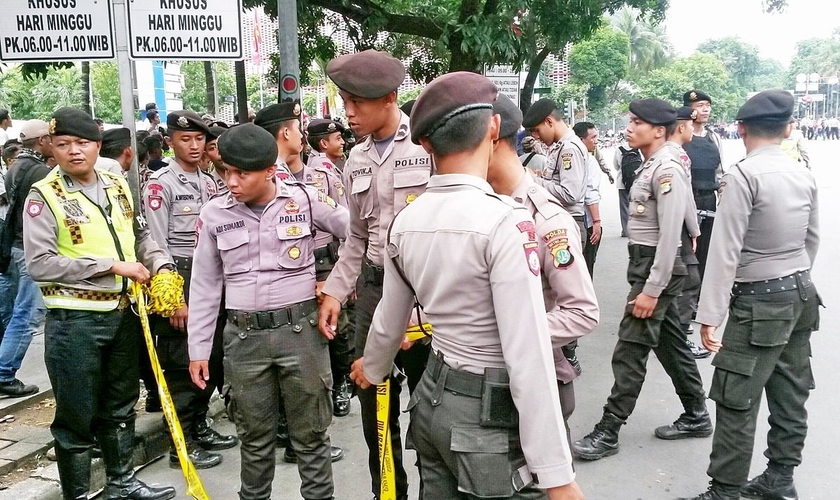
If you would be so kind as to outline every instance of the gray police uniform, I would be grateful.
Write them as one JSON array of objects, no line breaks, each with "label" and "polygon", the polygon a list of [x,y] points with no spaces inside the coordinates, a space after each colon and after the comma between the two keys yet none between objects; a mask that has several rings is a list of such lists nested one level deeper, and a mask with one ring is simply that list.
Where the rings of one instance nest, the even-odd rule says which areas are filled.
[{"label": "gray police uniform", "polygon": [[241,442],[241,500],[262,500],[270,498],[275,468],[275,447],[280,391],[284,395],[291,441],[298,456],[298,468],[301,478],[301,496],[306,499],[332,498],[333,488],[328,429],[332,415],[330,392],[332,385],[327,342],[317,329],[317,303],[315,299],[314,236],[316,228],[344,238],[348,224],[348,211],[312,188],[276,181],[276,196],[258,216],[248,205],[237,201],[230,195],[215,198],[205,205],[198,220],[195,258],[202,263],[192,273],[193,294],[190,299],[189,334],[190,360],[209,360],[216,326],[217,310],[224,288],[228,322],[224,332],[225,374],[231,385],[231,404]]},{"label": "gray police uniform", "polygon": [[586,233],[584,199],[586,191],[588,169],[588,154],[584,145],[570,127],[567,134],[559,140],[560,144],[550,177],[537,179],[538,184],[546,188],[574,218],[578,225],[581,232],[581,243],[585,248]]},{"label": "gray police uniform", "polygon": [[411,288],[399,277],[395,265],[400,265],[432,325],[433,354],[410,402],[411,422],[408,437],[418,454],[423,482],[423,497],[437,499],[468,498],[545,498],[545,492],[533,487],[546,488],[570,483],[574,478],[559,405],[540,280],[540,261],[534,223],[524,208],[507,197],[494,194],[487,182],[469,174],[435,175],[429,182],[427,191],[395,218],[387,248],[384,294],[375,312],[364,354],[365,376],[375,383],[388,378],[415,300]]},{"label": "gray police uniform", "polygon": [[770,411],[766,456],[772,465],[799,466],[807,428],[807,414],[804,405],[814,384],[811,368],[811,331],[818,329],[820,299],[809,274],[819,245],[817,187],[814,177],[807,168],[791,159],[778,145],[758,147],[723,176],[721,202],[718,208],[704,284],[696,320],[703,325],[719,326],[730,313],[722,338],[723,346],[713,360],[715,371],[709,397],[716,401],[717,424],[708,474],[722,484],[740,486],[747,480],[752,456],[757,416],[764,391]]},{"label": "gray police uniform", "polygon": [[624,420],[632,413],[645,378],[647,358],[652,350],[670,378],[684,406],[702,405],[705,397],[696,363],[685,343],[685,336],[680,327],[676,299],[680,292],[686,271],[679,253],[681,231],[684,220],[687,186],[681,165],[670,155],[668,149],[664,146],[651,155],[639,170],[630,191],[630,199],[628,229],[630,258],[627,275],[631,288],[626,302],[634,300],[639,293],[659,298],[651,318],[641,319],[632,315],[633,305],[627,304],[619,327],[618,340],[612,358],[612,364],[615,381],[604,410]]}]

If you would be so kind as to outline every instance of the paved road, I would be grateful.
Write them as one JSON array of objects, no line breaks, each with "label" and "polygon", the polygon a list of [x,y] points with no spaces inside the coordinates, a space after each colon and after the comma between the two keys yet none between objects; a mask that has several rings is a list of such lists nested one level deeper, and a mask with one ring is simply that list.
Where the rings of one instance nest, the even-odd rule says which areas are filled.
[{"label": "paved road", "polygon": [[[672,442],[657,440],[652,434],[654,427],[668,423],[679,415],[681,408],[670,382],[658,362],[651,358],[648,377],[636,410],[620,433],[621,452],[616,456],[596,462],[577,462],[578,480],[589,499],[602,500],[633,499],[664,500],[697,493],[705,489],[708,479],[705,474],[711,445],[711,438]],[[813,363],[817,386],[808,405],[810,413],[810,433],[804,455],[804,464],[795,472],[801,499],[837,499],[840,481],[835,469],[840,433],[835,417],[840,409],[836,394],[840,393],[840,381],[836,366],[840,361],[840,339],[832,333],[840,319],[836,305],[840,300],[840,267],[830,261],[840,246],[837,218],[840,214],[840,179],[833,161],[840,152],[840,143],[812,143],[812,157],[821,190],[823,241],[814,276],[823,298],[830,308],[822,310],[822,330],[813,337]],[[582,340],[578,352],[584,367],[584,373],[577,383],[577,410],[570,421],[575,440],[588,432],[599,418],[613,379],[609,362],[626,293],[626,240],[619,237],[619,231],[616,191],[604,180],[604,199],[602,207],[605,235],[596,267],[595,283],[601,306],[601,324],[596,331]],[[362,439],[356,401],[350,416],[335,420],[331,430],[334,444],[345,446],[347,457],[334,465],[337,500],[370,498],[366,468],[366,453]],[[206,487],[212,498],[235,498],[238,487],[239,457],[237,448],[223,452],[225,460],[220,467],[200,473]],[[295,467],[278,461],[273,499],[286,500],[299,499],[299,481]],[[169,469],[164,460],[145,468],[141,475],[146,481],[175,484],[183,499],[185,488],[179,471]],[[759,433],[752,466],[753,476],[763,470],[765,461],[762,454],[767,426],[765,408],[759,421]],[[726,160],[731,163],[744,154],[740,142],[728,141],[725,145]],[[711,379],[712,369],[709,359],[698,362],[707,390]],[[412,498],[416,498],[417,473],[411,469]],[[219,428],[233,433],[233,426],[225,420]]]}]

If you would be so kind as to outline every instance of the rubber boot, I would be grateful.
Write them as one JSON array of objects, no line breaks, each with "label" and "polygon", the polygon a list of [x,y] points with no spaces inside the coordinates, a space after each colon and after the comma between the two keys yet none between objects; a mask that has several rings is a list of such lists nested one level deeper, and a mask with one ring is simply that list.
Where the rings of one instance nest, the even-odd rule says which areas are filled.
[{"label": "rubber boot", "polygon": [[176,493],[175,489],[171,487],[155,488],[147,485],[136,478],[133,470],[134,432],[134,422],[126,422],[103,429],[97,434],[102,449],[106,475],[106,484],[103,496],[105,500],[168,500],[175,497]]},{"label": "rubber boot", "polygon": [[656,437],[666,440],[673,440],[689,438],[700,438],[710,436],[713,432],[713,427],[704,399],[683,399],[684,413],[673,423],[669,425],[656,428],[655,433]]},{"label": "rubber boot", "polygon": [[737,486],[725,485],[712,480],[708,489],[708,490],[695,497],[682,497],[676,500],[740,500],[740,494]]},{"label": "rubber boot", "polygon": [[236,436],[228,435],[222,435],[210,427],[205,417],[199,417],[193,425],[193,440],[197,445],[206,450],[222,450],[231,448],[237,445],[239,441]]},{"label": "rubber boot", "polygon": [[582,439],[575,442],[572,447],[575,456],[585,460],[596,460],[617,454],[619,450],[618,435],[620,428],[626,421],[607,411],[605,411],[600,422],[596,424],[592,432],[587,435]]},{"label": "rubber boot", "polygon": [[63,498],[65,500],[87,500],[90,482],[91,468],[91,456],[90,451],[78,452],[71,452],[57,446],[55,446],[55,450]]},{"label": "rubber boot", "polygon": [[752,499],[779,500],[798,500],[799,497],[794,485],[793,476],[793,472],[794,466],[776,464],[770,461],[766,470],[760,475],[749,481],[741,487],[740,492],[742,496]]}]

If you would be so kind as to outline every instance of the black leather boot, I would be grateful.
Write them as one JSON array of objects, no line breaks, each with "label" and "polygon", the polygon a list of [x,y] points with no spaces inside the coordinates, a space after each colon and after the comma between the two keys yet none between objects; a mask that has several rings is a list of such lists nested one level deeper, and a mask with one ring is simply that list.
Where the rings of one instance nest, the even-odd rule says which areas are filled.
[{"label": "black leather boot", "polygon": [[578,346],[577,340],[561,348],[564,354],[564,355],[575,371],[578,376],[582,374],[582,368],[578,358],[576,355],[576,350]]},{"label": "black leather boot", "polygon": [[193,426],[193,440],[197,445],[206,450],[222,450],[232,448],[238,444],[238,438],[232,435],[226,436],[222,435],[210,427],[206,419],[202,417],[197,419]]},{"label": "black leather boot", "polygon": [[285,413],[281,412],[279,416],[277,435],[276,439],[276,443],[277,447],[286,448],[290,446],[290,438]]},{"label": "black leather boot", "polygon": [[656,437],[666,440],[672,440],[690,438],[700,438],[710,436],[713,432],[713,427],[704,399],[683,400],[684,412],[675,422],[669,425],[656,428],[655,433]]},{"label": "black leather boot", "polygon": [[352,382],[346,377],[341,377],[340,382],[335,387],[332,395],[334,408],[333,411],[335,417],[343,417],[349,414],[351,405],[352,389]]},{"label": "black leather boot", "polygon": [[[290,463],[297,463],[297,455],[291,443],[285,449],[283,458],[285,462]],[[330,455],[331,462],[336,462],[342,459],[344,455],[344,452],[342,448],[335,446],[331,446]]]},{"label": "black leather boot", "polygon": [[740,494],[747,498],[753,499],[776,500],[798,500],[799,497],[794,485],[793,476],[793,472],[794,466],[776,464],[770,461],[766,470],[760,475],[754,478],[741,487]]},{"label": "black leather boot", "polygon": [[89,451],[81,452],[70,452],[55,445],[55,450],[63,498],[65,500],[87,500],[90,481],[91,459],[91,455]]},{"label": "black leather boot", "polygon": [[607,411],[605,411],[600,422],[596,424],[592,432],[585,436],[584,438],[573,443],[572,447],[574,455],[579,458],[586,460],[596,460],[613,455],[617,454],[619,450],[618,435],[620,428],[626,421]]},{"label": "black leather boot", "polygon": [[695,497],[682,497],[676,500],[740,500],[740,494],[737,486],[725,485],[712,480],[708,489],[708,490]]},{"label": "black leather boot", "polygon": [[102,450],[106,474],[106,484],[103,496],[104,500],[168,500],[175,497],[177,491],[172,487],[166,487],[160,488],[150,487],[135,477],[133,469],[134,433],[134,422],[128,422],[99,430],[98,437]]},{"label": "black leather boot", "polygon": [[[222,463],[223,457],[219,454],[210,452],[192,442],[187,442],[186,444],[189,459],[193,464],[196,469],[208,469],[216,466]],[[169,455],[170,468],[180,468],[180,462],[175,450],[171,448]]]}]

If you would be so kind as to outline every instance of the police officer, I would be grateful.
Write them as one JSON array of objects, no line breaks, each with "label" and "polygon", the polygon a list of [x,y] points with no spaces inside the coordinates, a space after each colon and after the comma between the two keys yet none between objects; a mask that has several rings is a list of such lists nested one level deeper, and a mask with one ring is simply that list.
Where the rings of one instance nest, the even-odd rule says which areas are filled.
[{"label": "police officer", "polygon": [[272,135],[252,123],[232,127],[218,139],[219,149],[226,166],[230,195],[213,199],[203,208],[197,223],[198,240],[195,255],[202,264],[193,271],[189,326],[190,368],[194,383],[204,388],[209,380],[208,367],[217,317],[217,308],[224,288],[228,322],[224,332],[225,375],[231,385],[231,403],[241,443],[241,488],[238,496],[244,500],[270,499],[275,465],[274,445],[279,411],[279,392],[283,390],[291,439],[296,451],[301,482],[301,496],[306,500],[332,499],[333,487],[328,429],[332,416],[330,392],[331,378],[327,342],[317,330],[317,302],[315,298],[314,239],[316,228],[344,238],[348,222],[348,211],[312,188],[276,181],[277,146]]},{"label": "police officer", "polygon": [[720,178],[723,172],[722,167],[722,152],[720,138],[711,128],[708,124],[711,112],[712,98],[707,94],[699,90],[692,90],[685,93],[683,97],[683,104],[697,110],[698,114],[693,123],[694,131],[694,138],[685,144],[684,148],[691,160],[692,170],[692,188],[700,222],[700,236],[698,237],[696,254],[699,261],[701,280],[704,276],[710,239],[714,222]]},{"label": "police officer", "polygon": [[[693,333],[691,322],[696,311],[701,283],[699,264],[695,251],[700,233],[694,196],[689,192],[686,207],[686,211],[681,240],[681,255],[688,273],[684,282],[682,292],[677,301],[677,306],[680,312],[680,324],[682,329],[687,335]],[[672,155],[683,167],[688,185],[691,185],[691,160],[682,146],[691,141],[693,137],[693,121],[698,115],[698,111],[686,106],[677,109],[677,119],[676,126],[669,136],[666,144]],[[686,342],[695,359],[702,359],[710,356],[710,352],[687,338]]]},{"label": "police officer", "polygon": [[[799,499],[793,481],[793,468],[800,464],[807,428],[807,414],[804,405],[814,384],[810,360],[812,331],[818,329],[820,299],[809,274],[819,245],[817,187],[812,172],[786,155],[781,146],[794,106],[794,97],[787,91],[769,90],[750,98],[737,113],[738,129],[748,154],[722,177],[722,195],[709,254],[710,258],[697,316],[704,346],[717,353],[714,359],[715,371],[709,397],[715,401],[717,422],[708,474],[712,479],[710,488],[694,500],[724,500],[746,498]],[[766,394],[770,415],[767,442],[767,470],[747,483],[762,392]],[[722,340],[715,333],[729,313]]]},{"label": "police officer", "polygon": [[217,141],[219,136],[229,128],[218,125],[211,125],[209,131],[205,144],[205,155],[208,165],[208,172],[214,180],[216,185],[216,196],[224,195],[230,192],[225,181],[225,167],[220,155],[219,156]]},{"label": "police officer", "polygon": [[77,109],[61,108],[53,114],[49,129],[58,166],[34,186],[27,199],[24,218],[24,247],[27,265],[33,279],[39,283],[48,310],[45,327],[45,361],[56,401],[55,419],[51,425],[64,500],[86,499],[90,480],[90,451],[96,441],[101,448],[107,478],[104,499],[161,500],[175,497],[174,487],[152,488],[137,480],[133,471],[135,405],[139,396],[138,345],[140,322],[129,306],[129,285],[131,281],[148,282],[150,274],[174,269],[168,254],[156,244],[149,234],[142,216],[136,217],[129,186],[122,176],[96,171],[94,167],[100,146],[101,132],[89,115]]},{"label": "police officer", "polygon": [[589,275],[577,233],[579,230],[575,221],[543,187],[538,185],[532,176],[527,174],[516,155],[516,145],[517,133],[521,126],[522,114],[517,105],[504,95],[499,93],[493,111],[500,116],[501,122],[499,135],[500,139],[495,143],[486,178],[496,193],[508,195],[525,206],[534,220],[540,260],[545,306],[548,313],[549,331],[554,349],[555,370],[562,409],[568,437],[568,420],[575,408],[575,397],[573,381],[578,375],[562,352],[562,347],[590,332],[597,326],[599,318],[599,308],[592,281]]},{"label": "police officer", "polygon": [[[554,146],[558,149],[553,164],[549,166],[551,173],[547,178],[538,178],[537,183],[547,189],[575,219],[579,228],[582,248],[586,247],[587,233],[585,218],[584,199],[586,195],[588,154],[585,147],[575,133],[565,122],[554,101],[545,97],[531,105],[525,112],[523,119],[523,125],[532,135],[550,147]],[[579,375],[582,369],[576,354],[577,343],[573,342],[564,348],[564,352]]]},{"label": "police officer", "polygon": [[[338,170],[332,160],[342,158],[344,142],[342,135],[345,129],[341,124],[332,120],[314,119],[307,127],[307,140],[313,150],[304,169],[304,183],[312,186],[346,207],[346,192]],[[353,386],[349,379],[350,365],[353,360],[353,352],[352,319],[356,301],[348,300],[341,313],[337,335],[330,342],[330,354],[333,377],[333,404],[335,416],[342,417],[349,414]],[[318,234],[316,238],[316,250],[317,296],[322,299],[321,290],[338,257],[339,240],[330,234]]]},{"label": "police officer", "polygon": [[[274,137],[278,148],[277,169],[278,178],[284,181],[293,181],[296,177],[299,182],[302,177],[302,161],[300,155],[303,149],[303,136],[300,124],[302,109],[298,102],[284,102],[272,104],[260,110],[256,115],[254,123],[268,131]],[[295,164],[294,169],[299,173],[293,178],[291,163]]]},{"label": "police officer", "polygon": [[[216,184],[212,177],[200,169],[200,162],[204,154],[206,137],[209,129],[197,113],[186,110],[169,113],[167,117],[168,136],[167,141],[176,156],[168,166],[153,173],[144,190],[143,199],[152,236],[158,244],[169,251],[180,273],[185,278],[184,299],[189,302],[190,278],[193,267],[193,253],[195,246],[195,227],[199,211],[216,193]],[[206,450],[221,450],[236,446],[236,436],[222,436],[207,425],[206,414],[215,383],[206,390],[200,390],[190,379],[186,326],[189,308],[185,305],[176,311],[170,319],[156,318],[153,329],[160,361],[187,443],[190,459],[197,469],[208,468],[221,464],[222,456]],[[169,457],[171,467],[179,467],[178,458],[173,446]]]},{"label": "police officer", "polygon": [[[385,53],[370,50],[342,56],[328,63],[327,74],[340,89],[349,125],[357,137],[365,137],[352,149],[344,170],[351,224],[347,238],[340,247],[340,257],[322,290],[324,295],[319,314],[320,330],[329,338],[333,338],[336,332],[342,303],[356,291],[355,357],[361,357],[374,309],[382,296],[387,229],[395,214],[422,194],[430,175],[431,161],[425,150],[410,141],[409,119],[396,105],[396,91],[405,78],[405,68],[399,60]],[[369,450],[368,458],[373,494],[378,499],[380,487],[375,388],[358,391],[364,436]],[[419,380],[428,357],[428,344],[418,342],[397,354],[396,364],[405,371],[411,391]],[[393,411],[390,424],[398,500],[408,496],[407,477],[403,466],[398,411]],[[391,408],[398,408],[401,389],[398,378],[392,379]]]},{"label": "police officer", "polygon": [[[485,180],[494,140],[499,136],[499,118],[492,112],[497,93],[495,85],[481,75],[458,71],[435,79],[420,95],[411,116],[412,139],[434,155],[437,174],[429,181],[429,189],[395,218],[388,239],[384,293],[375,315],[362,360],[354,363],[353,378],[363,386],[385,380],[391,371],[392,360],[402,342],[402,329],[416,301],[431,322],[433,353],[408,407],[413,419],[408,433],[417,451],[423,481],[423,498],[544,498],[546,488],[550,498],[580,498],[563,429],[540,280],[540,260],[535,226],[526,209],[506,196],[496,195]],[[429,269],[448,269],[447,273],[429,272]]]},{"label": "police officer", "polygon": [[647,359],[652,350],[668,374],[683,405],[684,412],[673,424],[657,428],[654,434],[661,439],[675,439],[710,436],[712,432],[712,426],[705,404],[705,396],[697,366],[685,342],[685,335],[679,325],[679,312],[675,304],[687,271],[679,254],[680,238],[686,210],[687,184],[682,167],[665,146],[666,137],[676,124],[676,110],[660,98],[631,101],[627,133],[629,146],[639,148],[646,161],[638,172],[630,191],[629,254],[628,280],[631,286],[612,359],[614,383],[601,420],[590,434],[572,444],[575,454],[582,459],[595,460],[619,453],[618,431],[632,412],[645,379]]}]

